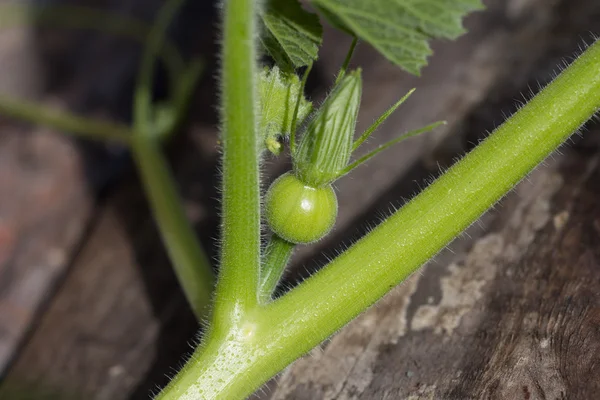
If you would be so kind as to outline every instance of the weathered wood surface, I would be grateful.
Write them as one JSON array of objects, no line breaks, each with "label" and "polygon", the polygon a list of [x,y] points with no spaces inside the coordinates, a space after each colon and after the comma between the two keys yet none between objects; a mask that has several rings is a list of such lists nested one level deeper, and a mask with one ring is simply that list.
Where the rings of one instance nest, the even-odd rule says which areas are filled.
[{"label": "weathered wood surface", "polygon": [[[92,211],[93,197],[88,190],[81,156],[72,141],[61,135],[42,128],[31,128],[0,119],[0,376],[5,369],[31,326],[40,307],[47,299],[57,281],[62,277],[87,225]],[[29,27],[21,27],[0,32],[0,95],[10,95],[29,99],[41,97],[43,83],[33,30]]]},{"label": "weathered wood surface", "polygon": [[[0,375],[1,377],[40,312],[67,270],[82,241],[94,213],[95,199],[98,193],[122,166],[124,150],[115,146],[76,141],[60,133],[0,117]],[[53,107],[71,108],[75,112],[98,115],[112,114],[114,118],[126,118],[128,107],[122,106],[124,96],[126,104],[131,102],[130,83],[137,67],[136,55],[139,45],[101,35],[79,34],[50,27],[32,19],[29,24],[0,30],[0,95],[39,101]],[[149,0],[135,6],[135,0],[125,0],[111,6],[113,11],[137,15],[152,15],[158,0]],[[106,7],[107,0],[83,0],[78,3]],[[62,2],[62,0],[50,0],[45,5]],[[0,5],[12,1],[0,0]],[[36,2],[23,0],[23,4]]]},{"label": "weathered wood surface", "polygon": [[[598,341],[598,281],[592,271],[598,264],[595,223],[598,174],[590,166],[595,158],[578,155],[538,171],[531,179],[536,185],[524,185],[485,220],[488,229],[472,228],[471,238],[460,241],[430,266],[328,342],[326,348],[296,363],[282,377],[279,388],[272,382],[266,397],[293,399],[348,398],[376,399],[385,398],[548,398],[563,391],[563,398],[591,398],[573,390],[593,390]],[[177,287],[136,181],[130,175],[102,204],[85,243],[72,262],[72,268],[1,385],[0,399],[143,399],[173,371],[190,348],[197,327]],[[600,29],[595,23],[600,6],[589,1],[489,0],[490,10],[470,18],[471,33],[455,43],[436,43],[437,53],[420,81],[404,76],[363,46],[356,58],[365,68],[365,96],[361,122],[364,127],[390,103],[414,85],[421,89],[400,115],[387,122],[371,145],[437,118],[449,118],[449,128],[434,138],[421,137],[402,149],[391,152],[341,182],[341,216],[334,236],[321,247],[327,251],[373,223],[390,202],[415,193],[421,180],[451,159],[503,119],[497,109],[511,110],[513,99],[532,82],[549,78],[549,68],[574,49],[579,37]],[[174,164],[190,215],[205,242],[216,234],[214,163],[216,159],[216,134],[214,129],[195,126],[173,146]],[[347,46],[338,46],[338,35],[327,33],[331,51],[324,51],[319,70],[324,78],[332,76]],[[300,262],[316,253],[304,250]],[[577,368],[572,366],[571,352],[577,355]],[[575,262],[567,257],[574,254],[581,257]]]},{"label": "weathered wood surface", "polygon": [[89,217],[93,200],[87,189],[82,171],[82,164],[78,152],[64,137],[42,130],[33,131],[14,127],[0,126],[4,133],[0,137],[0,187],[3,192],[0,198],[0,374],[13,356],[15,350],[33,322],[38,309],[47,299],[48,293],[65,271],[71,256],[80,240]]}]

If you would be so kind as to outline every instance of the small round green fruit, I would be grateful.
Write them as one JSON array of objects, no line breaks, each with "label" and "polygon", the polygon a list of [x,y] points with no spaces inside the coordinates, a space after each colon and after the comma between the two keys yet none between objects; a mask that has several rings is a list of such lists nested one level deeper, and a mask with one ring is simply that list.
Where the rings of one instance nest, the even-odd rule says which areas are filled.
[{"label": "small round green fruit", "polygon": [[265,202],[266,220],[273,232],[291,243],[304,244],[318,241],[330,232],[335,222],[337,215],[337,199],[334,191],[330,185],[315,188],[306,185],[291,173],[286,173],[273,182],[266,195]]}]

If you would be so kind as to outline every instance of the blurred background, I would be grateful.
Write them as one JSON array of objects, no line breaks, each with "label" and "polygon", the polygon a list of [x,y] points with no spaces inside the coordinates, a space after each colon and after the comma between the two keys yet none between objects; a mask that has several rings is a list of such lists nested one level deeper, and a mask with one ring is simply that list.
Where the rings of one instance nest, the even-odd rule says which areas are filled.
[{"label": "blurred background", "polygon": [[[80,140],[53,130],[0,116],[0,400],[48,399],[146,399],[169,380],[197,340],[198,326],[179,288],[161,244],[128,153],[124,147]],[[600,33],[600,3],[594,0],[484,0],[488,10],[471,15],[466,22],[469,33],[454,42],[433,42],[434,53],[419,79],[400,71],[367,45],[360,45],[352,64],[364,68],[364,94],[358,130],[362,130],[394,102],[415,86],[418,92],[372,137],[365,152],[405,131],[442,119],[449,122],[444,128],[402,143],[336,183],[340,202],[340,216],[332,235],[317,245],[299,249],[287,278],[287,287],[306,276],[420,190],[440,172],[502,122],[533,91],[550,80],[564,60],[569,61],[584,44]],[[3,6],[13,3],[46,6],[69,4],[90,6],[152,22],[161,0],[0,0],[0,95],[24,98],[85,115],[126,122],[131,118],[132,97],[141,51],[139,43],[89,30],[68,29],[36,19],[34,15],[19,21],[3,11]],[[216,59],[219,23],[216,0],[189,0],[168,32],[186,59],[199,55],[206,66],[183,125],[166,147],[189,216],[214,260],[218,235],[217,116]],[[415,302],[439,301],[438,281],[447,265],[469,251],[475,241],[502,223],[495,214],[487,216],[454,246],[454,252],[445,252],[423,273]],[[344,58],[350,42],[344,35],[326,27],[323,47],[308,84],[309,98],[318,103],[324,96]],[[258,397],[291,399],[338,398],[405,398],[401,391],[384,396],[333,389],[331,396],[314,394],[309,387],[326,386],[313,376],[303,380],[304,387],[281,391],[273,381]],[[426,365],[437,361],[424,351],[419,356],[395,359],[399,384],[416,388],[416,398],[434,398],[414,382],[404,363]],[[565,157],[592,158],[600,146],[595,124],[589,124],[586,135],[574,137]],[[267,159],[265,174],[267,182],[290,167],[286,159]],[[153,84],[156,99],[166,97],[166,74],[160,69]],[[328,363],[346,365],[337,354]]]}]

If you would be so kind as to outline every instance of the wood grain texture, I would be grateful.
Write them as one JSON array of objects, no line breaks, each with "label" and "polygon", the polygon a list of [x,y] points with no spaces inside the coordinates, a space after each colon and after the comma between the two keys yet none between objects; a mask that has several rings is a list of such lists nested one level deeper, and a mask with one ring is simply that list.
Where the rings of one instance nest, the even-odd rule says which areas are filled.
[{"label": "wood grain texture", "polygon": [[37,312],[60,277],[64,274],[70,260],[70,254],[76,249],[90,216],[93,200],[87,189],[82,171],[82,162],[73,144],[66,138],[55,133],[39,129],[34,131],[2,123],[0,138],[0,374],[5,369],[32,323]]},{"label": "wood grain texture", "polygon": [[[73,267],[56,296],[39,322],[36,330],[14,364],[0,389],[0,398],[38,399],[41,393],[49,399],[103,399],[148,398],[149,392],[166,382],[165,374],[172,374],[186,353],[190,352],[198,326],[181,293],[149,213],[145,199],[138,184],[130,177],[99,211],[89,237],[73,262]],[[206,204],[208,198],[215,198],[214,185],[209,185],[207,190],[192,183],[196,181],[208,182],[214,174],[215,151],[204,154],[190,142],[181,145],[189,151],[179,153],[183,157],[174,164],[186,173],[178,174],[180,179],[191,183],[184,192],[187,198],[195,198],[196,202],[186,202],[189,217],[196,223],[201,238],[214,231],[216,222],[200,204]],[[216,136],[211,132],[199,132],[195,136],[201,143],[216,142]],[[207,166],[197,159],[198,155],[206,158]],[[191,161],[199,169],[191,168]],[[155,362],[161,368],[153,369]]]},{"label": "wood grain texture", "polygon": [[[82,161],[73,144],[63,137],[43,129],[32,129],[0,119],[0,376],[4,372],[33,322],[40,306],[47,298],[48,294],[67,268],[70,256],[80,241],[82,233],[90,215],[92,199],[85,186],[85,178],[82,172]],[[35,36],[30,26],[0,32],[0,95],[31,99],[39,98],[43,83],[35,45]],[[0,6],[7,1],[1,0]]]},{"label": "wood grain texture", "polygon": [[[87,188],[82,159],[71,140],[55,132],[40,128],[33,129],[0,119],[0,374],[4,371],[33,322],[38,310],[67,268],[71,255],[76,249],[91,215],[93,198]],[[34,68],[32,43],[23,43],[23,38],[13,37],[12,45],[0,40],[0,57],[8,57],[10,62],[0,64],[0,84],[2,95],[12,95],[20,97],[35,97],[34,82],[17,82],[30,80],[30,73]],[[16,71],[18,62],[29,63],[20,71]],[[33,74],[32,81],[40,78]],[[24,30],[16,30],[25,35]]]}]

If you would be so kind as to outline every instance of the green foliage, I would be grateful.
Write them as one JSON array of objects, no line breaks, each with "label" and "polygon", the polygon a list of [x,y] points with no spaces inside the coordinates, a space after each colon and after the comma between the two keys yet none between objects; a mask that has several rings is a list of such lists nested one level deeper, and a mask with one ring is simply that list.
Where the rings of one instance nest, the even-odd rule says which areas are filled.
[{"label": "green foliage", "polygon": [[[246,398],[261,385],[296,359],[327,338],[370,306],[436,254],[510,190],[546,157],[551,153],[600,108],[600,41],[589,48],[568,68],[539,94],[497,129],[484,141],[416,197],[316,273],[282,296],[272,301],[258,301],[254,307],[233,308],[219,319],[213,318],[209,332],[188,363],[159,396],[159,400],[239,399]],[[235,276],[232,271],[220,272],[220,278],[238,286],[224,294],[217,286],[215,307],[225,302],[237,302],[248,294],[242,290],[249,276]],[[267,247],[267,263],[276,264],[289,258],[289,247],[284,240]],[[240,180],[238,186],[227,188],[230,195],[243,198],[255,182],[246,183]],[[248,248],[248,240],[232,239],[231,251]],[[280,277],[281,268],[271,268],[272,276]],[[262,294],[270,293],[273,285],[260,283],[267,288]]]},{"label": "green foliage", "polygon": [[[281,145],[277,138],[280,135],[286,136],[290,134],[297,100],[299,96],[301,88],[301,82],[296,74],[283,72],[276,66],[271,69],[265,67],[259,74],[258,80],[259,114],[259,129],[261,140],[264,140],[264,146],[275,155],[279,155],[282,149]],[[298,109],[297,122],[302,122],[308,115],[312,109],[312,103],[306,100],[304,96],[300,96],[300,103]]]},{"label": "green foliage", "polygon": [[281,68],[288,72],[296,68],[309,65],[317,58],[318,50],[322,40],[322,28],[316,15],[305,11],[297,0],[267,0],[265,5],[260,14],[263,26],[261,38],[263,46]]},{"label": "green foliage", "polygon": [[[312,4],[332,25],[369,43],[392,62],[408,72],[417,75],[427,63],[427,57],[433,53],[428,42],[433,39],[454,39],[465,32],[461,22],[468,13],[484,8],[480,0],[312,0]],[[264,29],[261,39],[264,47],[282,69],[289,70],[310,64],[316,60],[322,34],[317,16],[303,10],[298,0],[269,0],[261,14]]]},{"label": "green foliage", "polygon": [[480,0],[374,0],[370,1],[358,0],[311,0],[320,9],[326,11],[325,15],[329,17],[334,25],[352,32],[361,39],[369,43],[395,64],[412,74],[419,75],[420,69],[427,64],[427,58],[432,52],[427,41],[436,38],[454,39],[465,32],[462,26],[462,20],[464,16],[473,11],[483,8]]}]

